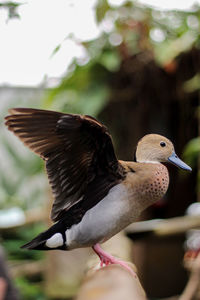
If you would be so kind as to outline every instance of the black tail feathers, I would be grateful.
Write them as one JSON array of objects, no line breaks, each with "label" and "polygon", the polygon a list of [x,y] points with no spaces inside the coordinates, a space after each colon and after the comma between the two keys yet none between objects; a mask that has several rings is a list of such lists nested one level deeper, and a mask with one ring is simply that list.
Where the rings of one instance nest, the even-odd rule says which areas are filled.
[{"label": "black tail feathers", "polygon": [[[58,224],[56,223],[46,231],[45,231],[41,233],[32,240],[21,247],[21,248],[25,249],[34,250],[53,250],[58,249],[63,250],[67,250],[65,236],[60,232],[59,232]],[[51,248],[46,245],[47,240],[51,238],[55,233],[61,233],[63,237],[63,245],[59,246],[60,247]]]},{"label": "black tail feathers", "polygon": [[24,249],[25,248],[30,250],[34,249],[37,250],[48,250],[48,247],[45,246],[45,244],[47,240],[50,236],[46,235],[47,231],[43,232],[36,237],[34,239],[22,246],[20,247]]}]

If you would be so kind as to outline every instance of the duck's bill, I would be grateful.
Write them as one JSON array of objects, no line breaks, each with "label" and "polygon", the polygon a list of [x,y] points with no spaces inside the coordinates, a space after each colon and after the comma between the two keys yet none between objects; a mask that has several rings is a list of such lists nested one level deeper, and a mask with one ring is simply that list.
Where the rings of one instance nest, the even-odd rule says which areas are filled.
[{"label": "duck's bill", "polygon": [[192,168],[190,167],[185,163],[177,156],[175,152],[174,151],[170,157],[169,155],[168,161],[180,168],[188,171],[192,171]]}]

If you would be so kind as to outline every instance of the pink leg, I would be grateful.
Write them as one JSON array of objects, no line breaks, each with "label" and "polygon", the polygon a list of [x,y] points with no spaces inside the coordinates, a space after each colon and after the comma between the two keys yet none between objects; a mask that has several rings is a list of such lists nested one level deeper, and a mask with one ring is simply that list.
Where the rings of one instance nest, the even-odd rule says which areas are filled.
[{"label": "pink leg", "polygon": [[99,257],[101,262],[100,263],[101,268],[105,263],[106,266],[110,264],[118,264],[120,265],[127,270],[134,276],[136,277],[136,273],[124,262],[114,257],[106,252],[101,248],[99,244],[97,244],[92,247],[95,252]]}]

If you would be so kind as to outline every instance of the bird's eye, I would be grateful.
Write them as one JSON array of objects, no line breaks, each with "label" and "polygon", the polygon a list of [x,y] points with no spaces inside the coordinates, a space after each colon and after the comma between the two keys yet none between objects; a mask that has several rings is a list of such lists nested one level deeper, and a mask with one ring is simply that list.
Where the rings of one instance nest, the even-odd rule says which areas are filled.
[{"label": "bird's eye", "polygon": [[166,143],[162,141],[161,143],[160,141],[160,146],[163,147],[167,146],[166,145]]}]

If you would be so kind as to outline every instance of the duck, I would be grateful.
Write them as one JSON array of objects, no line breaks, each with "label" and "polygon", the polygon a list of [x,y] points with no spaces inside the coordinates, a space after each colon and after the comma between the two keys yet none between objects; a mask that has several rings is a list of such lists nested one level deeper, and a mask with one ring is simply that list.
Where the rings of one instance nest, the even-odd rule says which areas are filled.
[{"label": "duck", "polygon": [[6,127],[12,132],[29,148],[44,160],[49,181],[54,198],[51,213],[52,226],[21,247],[21,248],[40,250],[71,250],[84,247],[92,247],[100,259],[100,265],[118,264],[132,272],[130,268],[126,263],[104,251],[100,245],[137,220],[142,211],[163,197],[168,189],[169,181],[169,174],[165,163],[170,163],[187,171],[193,170],[177,156],[172,142],[167,138],[158,134],[148,134],[139,140],[136,149],[134,161],[117,160],[111,137],[107,127],[92,116],[57,112],[48,110],[25,108],[14,108],[9,110],[9,114],[5,119]]}]

